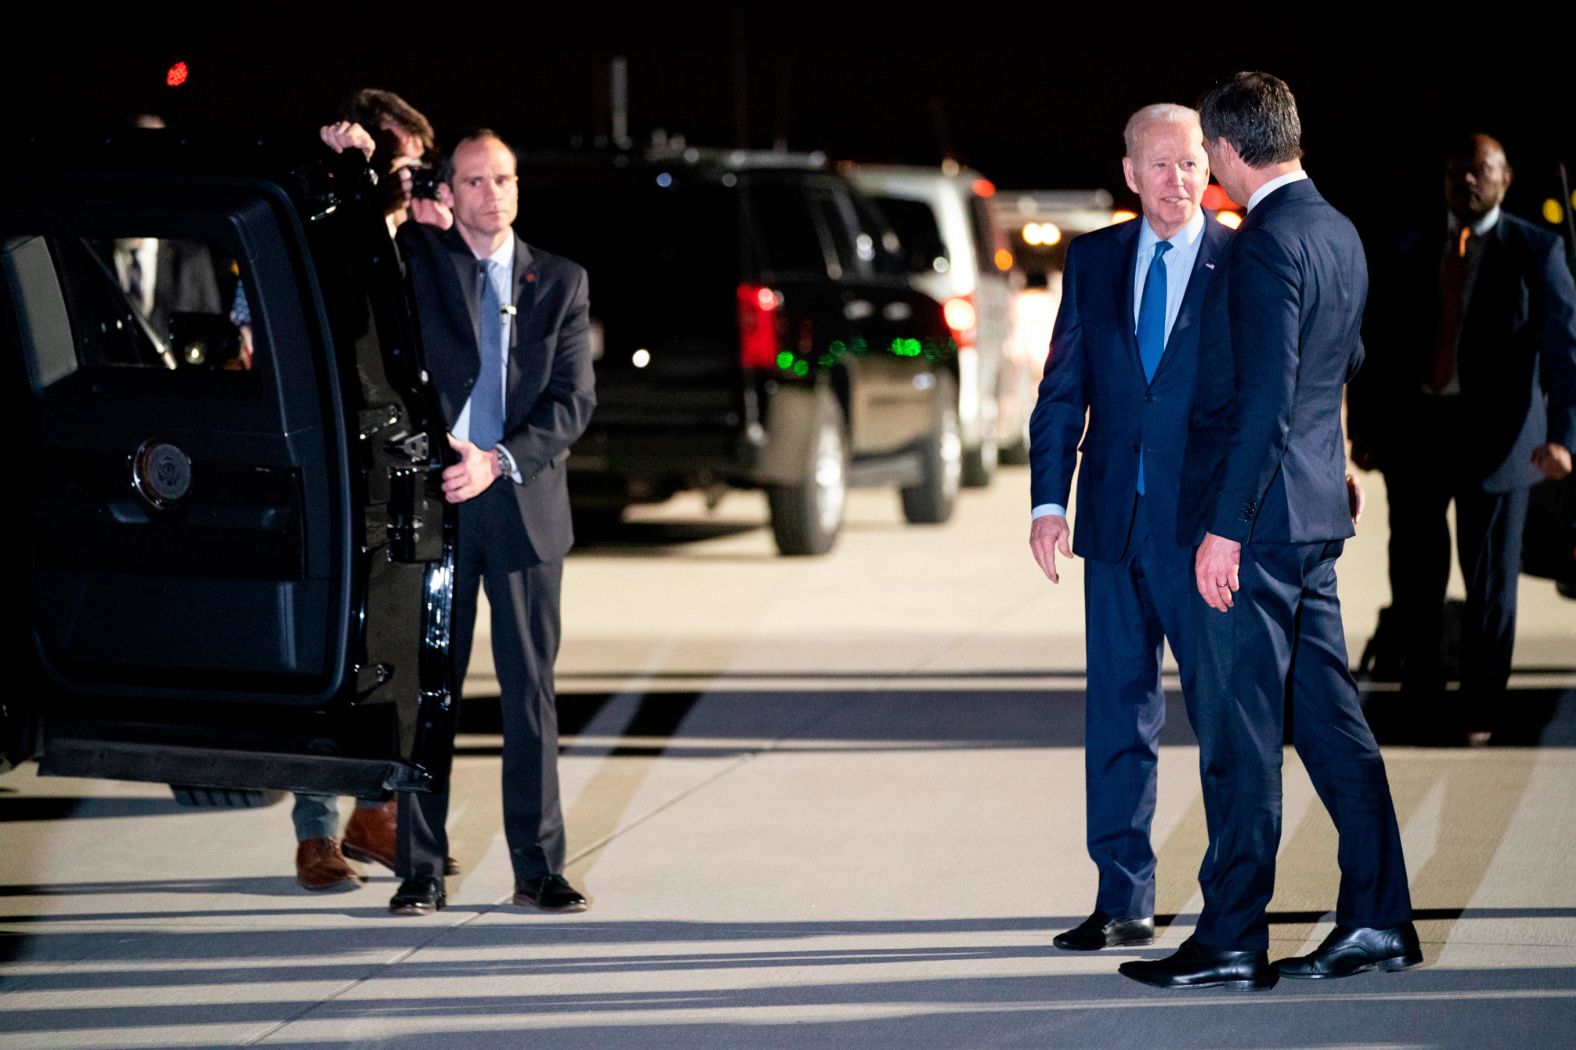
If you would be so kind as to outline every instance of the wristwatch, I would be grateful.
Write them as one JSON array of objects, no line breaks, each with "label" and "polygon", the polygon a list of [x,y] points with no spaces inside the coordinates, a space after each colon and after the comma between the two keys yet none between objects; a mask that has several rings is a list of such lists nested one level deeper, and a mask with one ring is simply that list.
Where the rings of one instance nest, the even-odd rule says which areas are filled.
[{"label": "wristwatch", "polygon": [[498,458],[498,465],[500,476],[512,478],[516,473],[516,467],[512,457],[504,446],[499,445],[494,447]]}]

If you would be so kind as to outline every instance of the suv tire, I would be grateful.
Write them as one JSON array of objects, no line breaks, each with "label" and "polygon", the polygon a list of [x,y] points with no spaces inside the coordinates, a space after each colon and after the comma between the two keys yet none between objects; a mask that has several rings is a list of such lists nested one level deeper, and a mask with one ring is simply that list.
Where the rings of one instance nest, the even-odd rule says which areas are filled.
[{"label": "suv tire", "polygon": [[936,384],[938,418],[935,430],[924,439],[920,449],[923,476],[918,485],[901,489],[902,506],[905,520],[913,524],[937,524],[946,522],[951,517],[962,478],[963,456],[955,380],[950,375],[941,373]]},{"label": "suv tire", "polygon": [[805,480],[799,484],[770,486],[767,491],[772,529],[779,553],[791,556],[821,555],[831,550],[840,530],[848,483],[848,450],[842,409],[828,390],[817,390],[814,434],[809,467]]}]

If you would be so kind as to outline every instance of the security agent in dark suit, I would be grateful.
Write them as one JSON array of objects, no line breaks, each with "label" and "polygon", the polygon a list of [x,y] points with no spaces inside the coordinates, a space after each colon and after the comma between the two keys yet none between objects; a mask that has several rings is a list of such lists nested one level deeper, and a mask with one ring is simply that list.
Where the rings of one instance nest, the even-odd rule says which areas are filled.
[{"label": "security agent in dark suit", "polygon": [[[1355,463],[1384,473],[1390,512],[1389,562],[1394,612],[1401,632],[1403,695],[1431,709],[1414,712],[1446,726],[1451,738],[1486,743],[1506,688],[1511,666],[1521,549],[1531,484],[1568,475],[1576,439],[1576,286],[1565,263],[1559,238],[1499,210],[1513,174],[1499,142],[1479,133],[1454,144],[1445,163],[1446,222],[1404,237],[1378,268],[1365,331],[1371,359],[1352,391],[1349,411]],[[1445,675],[1441,660],[1442,611],[1450,564],[1447,506],[1455,501],[1458,551],[1467,590],[1460,645],[1461,691],[1448,719],[1439,718]]]},{"label": "security agent in dark suit", "polygon": [[[1183,106],[1159,104],[1135,112],[1125,128],[1125,181],[1140,196],[1143,218],[1080,236],[1069,248],[1062,300],[1031,426],[1032,502],[1031,550],[1048,578],[1057,583],[1056,553],[1085,557],[1087,672],[1085,747],[1087,845],[1099,877],[1094,911],[1085,922],[1053,939],[1058,948],[1080,951],[1152,942],[1156,858],[1148,835],[1156,805],[1159,732],[1166,716],[1161,671],[1163,639],[1169,640],[1179,668],[1185,702],[1193,703],[1192,547],[1176,541],[1176,514],[1181,457],[1196,375],[1200,307],[1229,231],[1200,209],[1209,171],[1196,112]],[[1081,446],[1076,539],[1070,549],[1066,505]]]},{"label": "security agent in dark suit", "polygon": [[[1362,360],[1360,325],[1367,285],[1363,247],[1351,223],[1322,199],[1301,168],[1300,123],[1290,89],[1267,73],[1242,73],[1208,93],[1199,108],[1212,169],[1227,194],[1248,204],[1248,214],[1224,255],[1204,305],[1198,379],[1182,473],[1179,525],[1182,537],[1199,542],[1195,559],[1198,735],[1215,740],[1203,786],[1217,810],[1202,912],[1194,934],[1171,957],[1122,964],[1123,975],[1160,987],[1269,988],[1278,977],[1339,977],[1375,968],[1400,969],[1420,962],[1398,826],[1380,752],[1364,719],[1347,661],[1334,566],[1361,506],[1349,489],[1340,419],[1343,388]],[[1272,896],[1281,816],[1281,764],[1288,693],[1294,746],[1338,830],[1341,877],[1335,929],[1313,954],[1269,965],[1266,908]]]},{"label": "security agent in dark suit", "polygon": [[[553,666],[559,646],[561,576],[572,535],[564,465],[570,446],[586,428],[595,402],[589,331],[587,274],[578,264],[527,246],[511,229],[518,212],[518,185],[514,152],[492,132],[478,131],[462,137],[447,160],[439,199],[453,211],[454,226],[441,233],[419,222],[402,225],[398,239],[416,301],[426,365],[439,396],[459,462],[444,471],[444,495],[460,509],[451,641],[456,694],[470,655],[479,586],[485,586],[492,613],[491,635],[501,694],[505,831],[516,878],[515,903],[555,911],[583,911],[588,901],[563,878],[566,848],[557,774],[558,738]],[[389,908],[397,914],[422,914],[445,906],[446,794],[401,794],[397,872],[404,879]]]}]

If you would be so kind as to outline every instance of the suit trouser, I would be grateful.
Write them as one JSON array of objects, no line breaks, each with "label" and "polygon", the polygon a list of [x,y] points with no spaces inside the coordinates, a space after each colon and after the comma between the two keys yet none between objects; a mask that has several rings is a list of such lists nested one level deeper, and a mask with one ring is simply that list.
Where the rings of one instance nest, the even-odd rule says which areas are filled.
[{"label": "suit trouser", "polygon": [[1522,487],[1503,492],[1483,492],[1476,478],[1461,475],[1465,443],[1475,436],[1463,430],[1453,404],[1424,405],[1417,442],[1427,453],[1405,466],[1385,469],[1390,528],[1389,561],[1392,600],[1402,632],[1404,688],[1423,695],[1441,692],[1446,674],[1441,659],[1443,608],[1450,568],[1450,536],[1445,512],[1453,500],[1456,506],[1456,547],[1468,594],[1461,627],[1460,660],[1462,695],[1481,707],[1504,693],[1511,668],[1523,534],[1528,511],[1529,489]]},{"label": "suit trouser", "polygon": [[[505,482],[497,484],[462,506],[453,598],[451,645],[454,695],[458,701],[472,646],[479,584],[485,586],[490,607],[493,654],[499,683],[503,738],[502,781],[505,834],[516,879],[537,878],[564,870],[566,848],[557,768],[558,730],[553,668],[559,646],[562,558],[522,566],[518,546],[524,539],[517,502]],[[397,871],[401,877],[442,875],[446,846],[447,794],[404,793],[400,794]]]},{"label": "suit trouser", "polygon": [[[1161,678],[1163,639],[1169,639],[1178,665],[1188,716],[1198,733],[1194,699],[1193,623],[1190,616],[1192,550],[1155,537],[1148,525],[1143,496],[1139,498],[1126,554],[1119,562],[1085,561],[1087,681],[1085,735],[1087,846],[1099,874],[1095,909],[1117,918],[1152,916],[1154,912],[1156,860],[1149,835],[1156,804],[1159,737],[1166,713]],[[1207,733],[1201,733],[1201,771],[1205,764]],[[1214,829],[1213,807],[1206,807],[1207,823]]]},{"label": "suit trouser", "polygon": [[1198,706],[1206,718],[1218,718],[1221,731],[1218,778],[1220,833],[1210,841],[1214,867],[1195,936],[1203,944],[1217,949],[1262,950],[1268,945],[1266,909],[1273,893],[1281,825],[1284,722],[1289,706],[1293,744],[1337,830],[1340,882],[1335,921],[1343,926],[1390,927],[1411,919],[1411,905],[1399,830],[1380,752],[1362,712],[1355,684],[1350,674],[1337,594],[1335,564],[1344,544],[1331,541],[1290,545],[1253,543],[1243,545],[1234,607],[1223,614],[1196,600]]}]

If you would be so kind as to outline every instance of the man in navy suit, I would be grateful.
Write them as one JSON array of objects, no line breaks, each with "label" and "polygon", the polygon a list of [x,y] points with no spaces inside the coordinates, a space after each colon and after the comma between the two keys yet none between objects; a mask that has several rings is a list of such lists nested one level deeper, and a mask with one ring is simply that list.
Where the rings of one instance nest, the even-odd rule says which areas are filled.
[{"label": "man in navy suit", "polygon": [[[1377,271],[1366,331],[1371,360],[1352,392],[1349,417],[1356,465],[1383,470],[1390,509],[1390,578],[1396,618],[1401,629],[1403,694],[1427,708],[1417,713],[1466,742],[1486,742],[1506,689],[1511,666],[1521,549],[1530,486],[1545,477],[1559,479],[1571,473],[1571,450],[1576,447],[1576,293],[1559,238],[1499,208],[1513,176],[1500,142],[1479,133],[1455,143],[1445,162],[1446,219],[1402,238]],[[1439,719],[1445,675],[1441,660],[1442,613],[1450,561],[1446,508],[1455,501],[1458,551],[1467,593],[1460,643],[1461,689],[1450,718]]]},{"label": "man in navy suit", "polygon": [[[1362,361],[1360,326],[1367,288],[1365,256],[1354,226],[1320,196],[1301,167],[1300,122],[1286,84],[1264,73],[1241,73],[1208,93],[1200,106],[1205,143],[1217,181],[1249,211],[1220,264],[1204,307],[1198,377],[1181,480],[1179,535],[1199,545],[1195,558],[1196,683],[1199,736],[1215,740],[1204,782],[1206,804],[1216,808],[1196,933],[1167,959],[1123,963],[1122,974],[1157,987],[1271,988],[1278,976],[1327,979],[1379,968],[1395,971],[1420,962],[1398,826],[1380,753],[1364,718],[1348,667],[1334,565],[1361,506],[1349,487],[1340,417],[1343,387]],[[1293,743],[1339,834],[1340,885],[1334,931],[1312,954],[1269,965],[1266,908],[1272,896],[1281,816],[1281,769],[1288,694]]]},{"label": "man in navy suit", "polygon": [[[1094,911],[1085,922],[1053,939],[1057,947],[1078,951],[1149,943],[1154,936],[1155,856],[1148,835],[1156,803],[1158,739],[1166,708],[1160,679],[1163,638],[1169,640],[1180,670],[1184,700],[1192,705],[1191,548],[1175,540],[1181,454],[1196,372],[1200,305],[1229,232],[1199,208],[1209,173],[1196,112],[1163,103],[1135,112],[1125,128],[1125,181],[1140,197],[1144,218],[1081,236],[1070,246],[1061,304],[1031,426],[1032,502],[1031,549],[1048,579],[1058,582],[1056,555],[1085,557],[1087,664],[1085,756],[1088,849],[1099,876]],[[1076,540],[1070,548],[1066,508],[1081,438],[1083,453],[1078,492]]]},{"label": "man in navy suit", "polygon": [[[445,499],[459,506],[451,621],[452,688],[457,702],[473,642],[479,587],[487,591],[503,728],[504,829],[515,877],[514,904],[554,912],[584,912],[589,901],[565,879],[566,842],[557,771],[558,737],[553,667],[559,646],[562,563],[574,541],[565,471],[569,448],[585,429],[595,405],[587,273],[579,264],[528,245],[512,231],[520,207],[516,155],[496,133],[482,128],[462,135],[444,163],[438,199],[452,213],[453,225],[444,230],[423,220],[400,225],[397,237],[421,332],[424,361],[442,406],[456,460],[442,473]],[[400,793],[397,817],[396,872],[403,880],[389,905],[394,914],[423,915],[446,906],[447,794]],[[372,156],[372,140],[361,127],[343,122],[322,130],[324,141],[339,150],[354,145]]]}]

